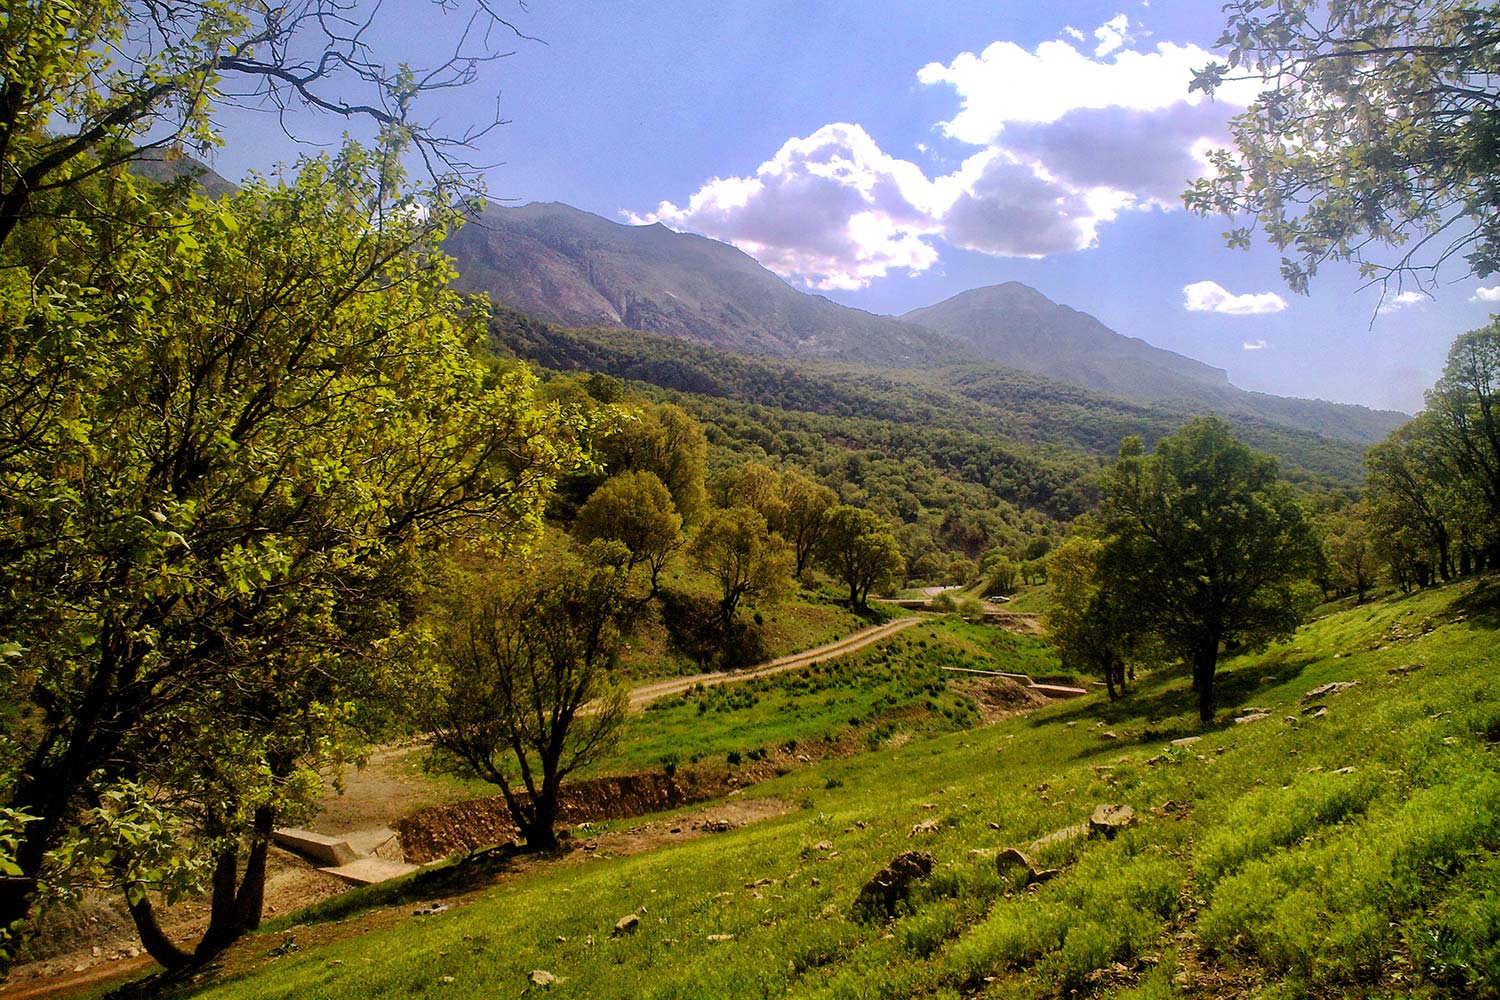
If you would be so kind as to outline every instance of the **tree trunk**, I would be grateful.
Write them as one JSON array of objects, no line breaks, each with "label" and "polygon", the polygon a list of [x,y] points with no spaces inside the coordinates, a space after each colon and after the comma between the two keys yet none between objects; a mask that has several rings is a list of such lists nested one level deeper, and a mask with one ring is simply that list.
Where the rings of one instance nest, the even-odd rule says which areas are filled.
[{"label": "tree trunk", "polygon": [[143,891],[138,901],[131,901],[127,890],[127,907],[143,946],[149,955],[162,966],[170,971],[182,969],[193,963],[196,956],[181,950],[167,938],[160,926],[150,899]]},{"label": "tree trunk", "polygon": [[1193,651],[1193,686],[1198,695],[1198,705],[1200,721],[1206,723],[1213,721],[1215,709],[1213,684],[1215,678],[1219,642],[1214,637],[1213,641],[1204,640]]}]

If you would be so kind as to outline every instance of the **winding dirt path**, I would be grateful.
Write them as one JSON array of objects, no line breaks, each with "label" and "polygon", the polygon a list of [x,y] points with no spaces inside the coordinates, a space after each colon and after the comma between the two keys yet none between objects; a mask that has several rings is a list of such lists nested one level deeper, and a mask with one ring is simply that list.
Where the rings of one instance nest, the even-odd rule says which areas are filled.
[{"label": "winding dirt path", "polygon": [[687,691],[696,685],[710,686],[719,684],[740,682],[801,668],[856,651],[922,622],[922,617],[905,617],[858,631],[832,643],[740,670],[712,672],[651,682],[633,689],[630,694],[631,709],[639,710],[652,701]]}]

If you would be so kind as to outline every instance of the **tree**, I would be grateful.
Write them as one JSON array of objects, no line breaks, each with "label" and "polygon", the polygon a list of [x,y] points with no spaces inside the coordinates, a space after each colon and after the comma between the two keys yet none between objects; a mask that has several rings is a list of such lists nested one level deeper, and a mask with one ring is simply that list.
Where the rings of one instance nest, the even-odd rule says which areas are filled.
[{"label": "tree", "polygon": [[1100,561],[1101,585],[1113,593],[1130,595],[1162,642],[1190,662],[1202,721],[1213,719],[1215,674],[1221,646],[1228,641],[1251,648],[1293,633],[1305,610],[1310,577],[1319,565],[1320,551],[1315,536],[1289,489],[1277,481],[1276,462],[1238,442],[1217,417],[1195,418],[1178,432],[1160,441],[1152,455],[1143,455],[1138,439],[1126,439],[1117,462],[1104,479],[1101,512],[1106,538]]},{"label": "tree", "polygon": [[583,558],[567,553],[549,553],[544,563],[504,566],[469,603],[455,612],[444,630],[438,654],[444,668],[441,697],[428,713],[433,748],[448,765],[498,786],[528,849],[554,850],[562,781],[580,768],[599,761],[612,750],[629,707],[627,690],[608,686],[609,671],[621,641],[620,624],[625,613],[626,555],[619,542],[595,542]]},{"label": "tree", "polygon": [[606,480],[589,498],[579,512],[573,529],[581,540],[612,539],[621,542],[628,552],[628,570],[645,563],[650,572],[650,596],[657,594],[659,574],[672,554],[683,546],[682,519],[676,512],[669,492],[653,472],[642,471],[624,473]]},{"label": "tree", "polygon": [[[347,146],[339,156],[305,161],[294,184],[258,180],[222,203],[104,173],[55,194],[56,218],[29,217],[5,245],[0,286],[0,512],[0,559],[9,585],[0,592],[0,638],[16,680],[0,722],[0,803],[24,819],[0,892],[0,929],[14,933],[37,904],[98,881],[124,890],[151,953],[168,965],[201,959],[259,921],[264,860],[272,825],[321,786],[314,770],[375,715],[365,678],[388,665],[404,634],[429,550],[458,535],[481,533],[515,542],[536,527],[553,478],[581,460],[578,421],[535,400],[535,379],[521,366],[491,368],[474,354],[485,318],[449,289],[450,265],[434,249],[443,234],[442,215],[392,210],[398,150]],[[193,889],[207,877],[213,886],[209,931],[191,955],[170,945],[155,927],[150,892]]]},{"label": "tree", "polygon": [[707,442],[701,425],[677,405],[666,403],[642,402],[631,407],[627,417],[601,444],[600,451],[607,472],[612,475],[632,471],[653,472],[669,490],[676,509],[686,524],[694,523],[707,504],[705,477]]},{"label": "tree", "polygon": [[719,608],[721,623],[725,628],[732,622],[740,601],[746,597],[767,601],[777,599],[791,584],[792,554],[781,536],[768,531],[764,518],[750,507],[711,510],[690,544],[689,553],[699,566],[719,583],[721,597]]},{"label": "tree", "polygon": [[825,568],[848,587],[851,607],[865,608],[871,588],[883,585],[900,576],[906,566],[900,547],[886,523],[871,511],[849,505],[839,505],[830,509],[826,516],[826,527],[819,545],[820,561]]},{"label": "tree", "polygon": [[809,479],[794,470],[784,470],[781,476],[780,491],[786,510],[786,517],[779,530],[793,548],[795,564],[794,575],[800,580],[826,530],[828,513],[838,502],[837,495],[830,489]]},{"label": "tree", "polygon": [[1372,539],[1367,508],[1362,504],[1356,504],[1329,517],[1325,530],[1325,546],[1331,575],[1339,593],[1354,593],[1356,604],[1362,604],[1375,584],[1378,570],[1375,545]]},{"label": "tree", "polygon": [[403,134],[420,152],[435,178],[450,180],[474,170],[462,161],[463,149],[499,123],[498,117],[459,135],[445,133],[419,112],[420,98],[474,82],[485,64],[508,54],[494,43],[505,35],[520,36],[487,0],[436,0],[432,6],[463,15],[446,22],[461,27],[448,56],[427,67],[415,68],[371,50],[371,39],[384,24],[379,4],[362,0],[299,0],[273,5],[251,0],[185,0],[167,5],[146,0],[12,0],[0,22],[0,246],[25,219],[51,211],[47,200],[76,184],[142,158],[180,155],[184,147],[203,153],[220,143],[213,117],[225,105],[277,112],[285,129],[295,127],[294,108],[370,124],[377,131]]},{"label": "tree", "polygon": [[[1483,277],[1500,270],[1500,216],[1493,178],[1500,172],[1500,128],[1493,114],[1500,92],[1500,9],[1461,0],[1356,0],[1331,4],[1308,0],[1236,0],[1226,5],[1228,24],[1217,45],[1228,49],[1227,59],[1199,70],[1191,86],[1211,93],[1236,79],[1258,82],[1266,88],[1230,126],[1235,148],[1211,154],[1212,175],[1194,183],[1184,197],[1191,210],[1250,218],[1227,234],[1231,246],[1248,246],[1253,226],[1262,226],[1266,239],[1284,252],[1282,273],[1293,290],[1303,292],[1321,264],[1330,259],[1356,261],[1364,275],[1386,281],[1412,278],[1423,286],[1439,265],[1461,254],[1472,272]],[[1369,252],[1381,246],[1397,249],[1393,261],[1378,260]]]},{"label": "tree", "polygon": [[1366,456],[1368,502],[1377,533],[1377,546],[1404,592],[1414,586],[1427,586],[1436,578],[1449,579],[1453,573],[1451,518],[1443,496],[1442,475],[1435,432],[1429,415],[1419,414],[1370,449]]},{"label": "tree", "polygon": [[1438,456],[1450,484],[1459,486],[1476,501],[1473,512],[1461,521],[1469,526],[1480,523],[1479,544],[1491,554],[1491,563],[1500,562],[1500,320],[1460,336],[1451,347],[1444,372],[1426,396],[1426,407],[1439,448]]},{"label": "tree", "polygon": [[1137,643],[1139,616],[1122,593],[1112,589],[1110,580],[1099,570],[1105,542],[1089,534],[1077,534],[1065,540],[1048,556],[1048,577],[1052,585],[1051,600],[1045,615],[1049,639],[1067,664],[1077,663],[1104,678],[1111,700],[1124,695],[1127,674],[1126,657]]}]

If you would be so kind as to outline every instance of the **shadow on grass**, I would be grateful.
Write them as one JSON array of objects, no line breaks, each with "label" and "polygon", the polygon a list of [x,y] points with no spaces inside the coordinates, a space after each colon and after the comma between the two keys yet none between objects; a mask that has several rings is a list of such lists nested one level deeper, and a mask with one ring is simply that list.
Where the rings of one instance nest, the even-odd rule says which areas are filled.
[{"label": "shadow on grass", "polygon": [[1471,624],[1488,629],[1500,629],[1500,577],[1491,576],[1479,582],[1471,592],[1453,602],[1452,611],[1465,617]]},{"label": "shadow on grass", "polygon": [[1251,663],[1226,671],[1221,669],[1216,677],[1215,692],[1218,714],[1214,723],[1203,725],[1197,721],[1197,697],[1183,669],[1160,670],[1138,682],[1125,696],[1115,700],[1082,700],[1063,710],[1029,717],[1027,725],[1036,727],[1085,722],[1103,722],[1108,728],[1129,723],[1145,723],[1139,734],[1082,751],[1078,757],[1118,751],[1122,746],[1149,745],[1224,728],[1235,710],[1254,701],[1257,693],[1264,687],[1285,684],[1297,678],[1316,659],[1309,657],[1285,658]]}]

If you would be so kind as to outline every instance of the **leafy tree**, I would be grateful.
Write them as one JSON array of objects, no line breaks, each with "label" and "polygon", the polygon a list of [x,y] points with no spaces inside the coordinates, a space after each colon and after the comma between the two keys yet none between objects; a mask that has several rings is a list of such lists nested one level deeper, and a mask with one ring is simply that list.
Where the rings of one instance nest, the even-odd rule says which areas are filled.
[{"label": "leafy tree", "polygon": [[1453,572],[1452,529],[1448,507],[1443,500],[1442,475],[1435,432],[1429,415],[1422,414],[1396,430],[1386,440],[1372,447],[1367,455],[1370,516],[1380,540],[1377,545],[1402,590],[1430,584],[1435,578],[1449,579]]},{"label": "leafy tree", "polygon": [[[1196,74],[1192,87],[1210,92],[1235,80],[1252,80],[1265,88],[1231,126],[1235,149],[1212,154],[1213,175],[1196,182],[1185,196],[1190,209],[1251,219],[1228,234],[1230,245],[1246,246],[1257,223],[1271,243],[1285,252],[1282,271],[1292,289],[1303,291],[1324,260],[1354,259],[1367,277],[1425,280],[1438,265],[1461,253],[1475,275],[1490,275],[1500,268],[1500,221],[1493,179],[1500,170],[1500,132],[1494,113],[1500,90],[1500,10],[1468,0],[1353,0],[1331,4],[1310,0],[1234,0],[1225,6],[1229,23],[1217,44],[1229,54]],[[1379,246],[1398,248],[1393,261],[1381,261],[1367,254]]]},{"label": "leafy tree", "polygon": [[1202,721],[1213,719],[1214,681],[1221,646],[1228,641],[1252,648],[1293,633],[1305,609],[1309,580],[1321,559],[1317,540],[1290,490],[1278,481],[1275,461],[1240,444],[1216,417],[1194,419],[1179,432],[1159,442],[1152,455],[1143,454],[1138,440],[1127,439],[1117,462],[1104,479],[1101,511],[1106,537],[1099,563],[1102,586],[1112,593],[1132,595],[1151,629],[1170,650],[1182,654],[1191,666]]},{"label": "leafy tree", "polygon": [[1124,694],[1127,674],[1126,658],[1139,643],[1139,616],[1124,594],[1112,589],[1112,582],[1099,570],[1105,544],[1100,538],[1080,533],[1067,539],[1048,556],[1048,576],[1052,585],[1051,598],[1045,616],[1050,640],[1067,665],[1077,664],[1104,679],[1112,701]]},{"label": "leafy tree", "polygon": [[670,492],[674,506],[685,523],[692,524],[707,505],[705,482],[707,442],[701,425],[675,404],[645,401],[631,407],[632,412],[601,444],[600,451],[607,472],[612,475],[623,472],[646,471],[655,474]]},{"label": "leafy tree", "polygon": [[532,565],[503,565],[447,623],[438,647],[443,666],[442,694],[428,715],[432,744],[441,762],[500,787],[512,818],[530,850],[548,850],[557,847],[555,829],[563,780],[580,768],[601,760],[613,749],[629,706],[627,689],[609,686],[609,671],[621,641],[621,623],[626,610],[627,555],[620,542],[594,542],[584,557],[554,551]]},{"label": "leafy tree", "polygon": [[787,517],[787,506],[783,497],[781,473],[760,462],[748,461],[739,466],[724,470],[714,477],[712,489],[714,503],[721,508],[747,506],[757,511],[766,520],[769,530],[780,531]]},{"label": "leafy tree", "polygon": [[1378,570],[1376,550],[1366,508],[1361,504],[1356,504],[1330,517],[1325,523],[1325,549],[1333,581],[1340,593],[1353,593],[1357,604],[1363,603],[1375,584]]},{"label": "leafy tree", "polygon": [[[54,194],[55,218],[29,217],[4,245],[0,282],[0,554],[8,585],[0,591],[0,644],[10,651],[14,682],[0,720],[0,803],[24,817],[0,889],[0,928],[13,933],[39,902],[103,879],[125,891],[148,947],[168,965],[205,956],[257,922],[270,827],[320,787],[315,769],[375,715],[365,695],[398,646],[431,548],[475,531],[513,540],[536,525],[553,477],[579,460],[577,421],[534,400],[534,379],[522,366],[491,368],[473,354],[484,319],[451,292],[438,215],[392,210],[395,147],[374,152],[350,145],[337,157],[305,161],[294,184],[259,180],[223,203],[146,187],[108,172]],[[149,892],[193,888],[206,875],[214,886],[209,930],[191,956],[156,932]]]},{"label": "leafy tree", "polygon": [[793,470],[784,470],[781,475],[780,490],[786,513],[785,519],[778,529],[793,548],[795,563],[794,575],[800,579],[810,562],[828,526],[828,513],[837,503],[837,495],[830,489]]},{"label": "leafy tree", "polygon": [[658,591],[659,574],[668,560],[683,544],[681,518],[676,512],[669,492],[654,472],[642,471],[624,473],[606,480],[581,508],[574,524],[574,533],[585,542],[601,539],[611,539],[623,543],[628,553],[628,570],[644,563],[650,571],[650,593],[653,597]]},{"label": "leafy tree", "polygon": [[463,134],[446,134],[418,111],[421,97],[476,81],[482,65],[506,55],[493,28],[515,33],[488,0],[441,0],[432,6],[466,14],[448,23],[467,26],[452,41],[451,55],[420,73],[373,50],[371,41],[383,24],[379,4],[362,0],[299,0],[273,5],[251,0],[183,0],[168,5],[142,0],[17,0],[6,4],[0,32],[0,245],[28,218],[51,211],[50,198],[82,181],[143,157],[178,156],[184,148],[205,152],[220,143],[213,117],[224,106],[275,111],[287,127],[295,127],[294,108],[372,123],[376,130],[403,135],[420,149],[436,177],[473,171],[462,162],[462,149],[498,123],[498,117]]},{"label": "leafy tree", "polygon": [[732,622],[740,601],[747,597],[764,601],[775,600],[791,586],[792,553],[780,535],[769,532],[764,518],[752,508],[741,506],[727,509],[714,509],[708,515],[690,544],[688,552],[698,565],[719,583],[721,596],[719,610],[722,625],[726,627]]},{"label": "leafy tree", "polygon": [[1021,568],[1007,553],[992,550],[983,561],[983,571],[986,576],[986,595],[1010,596],[1018,589],[1021,576]]},{"label": "leafy tree", "polygon": [[855,607],[865,608],[870,591],[900,577],[905,564],[899,544],[885,521],[872,511],[848,505],[839,505],[830,509],[826,517],[827,525],[819,546],[820,560],[825,568],[848,587],[850,603]]},{"label": "leafy tree", "polygon": [[1426,396],[1426,407],[1439,448],[1438,456],[1451,484],[1463,486],[1464,500],[1478,501],[1461,523],[1483,526],[1477,533],[1481,547],[1492,552],[1491,563],[1500,563],[1500,320],[1460,336],[1451,347],[1444,372]]}]

